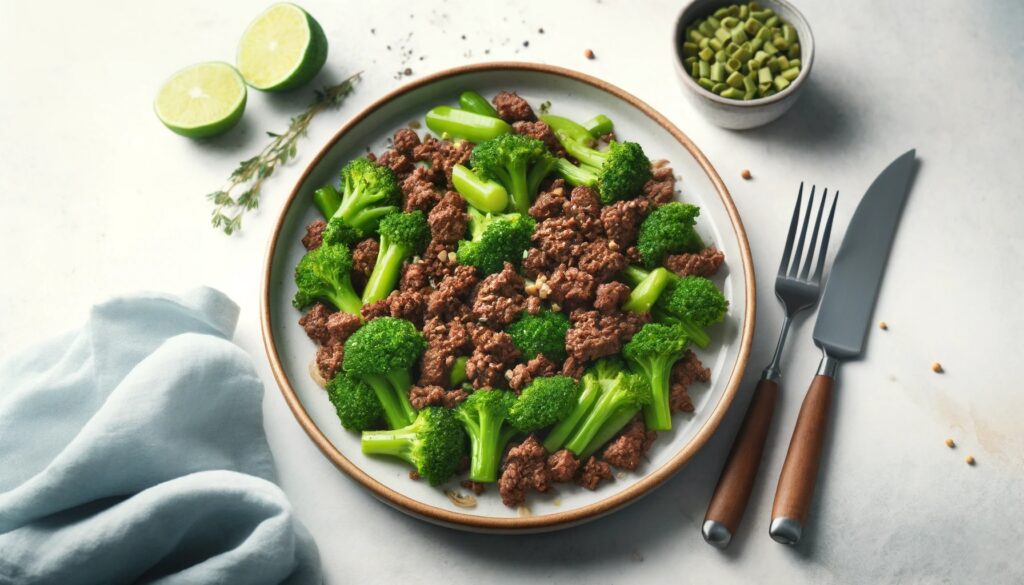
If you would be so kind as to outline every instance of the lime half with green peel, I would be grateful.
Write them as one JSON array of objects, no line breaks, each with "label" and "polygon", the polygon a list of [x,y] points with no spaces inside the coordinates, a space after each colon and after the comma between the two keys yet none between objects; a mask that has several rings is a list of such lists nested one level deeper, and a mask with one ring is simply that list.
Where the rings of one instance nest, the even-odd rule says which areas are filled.
[{"label": "lime half with green peel", "polygon": [[155,112],[163,124],[176,133],[193,138],[207,137],[222,133],[236,124],[242,116],[246,103],[247,91],[244,81],[238,71],[229,64],[221,62],[208,62],[190,66],[175,73],[162,86],[154,103]]},{"label": "lime half with green peel", "polygon": [[280,3],[271,6],[251,23],[240,40],[237,58],[238,68],[247,83],[254,88],[265,91],[283,91],[296,88],[312,80],[323,66],[327,58],[328,46],[325,34],[315,19],[298,6],[288,3]]}]

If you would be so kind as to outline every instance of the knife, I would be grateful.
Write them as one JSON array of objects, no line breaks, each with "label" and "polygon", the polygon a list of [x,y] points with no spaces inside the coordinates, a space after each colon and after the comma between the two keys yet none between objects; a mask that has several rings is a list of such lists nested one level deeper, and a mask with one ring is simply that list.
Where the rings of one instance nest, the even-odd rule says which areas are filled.
[{"label": "knife", "polygon": [[823,448],[832,396],[832,388],[840,361],[856,358],[861,354],[888,256],[915,167],[915,150],[912,149],[893,161],[873,182],[857,207],[835,258],[821,301],[813,336],[814,342],[822,351],[822,360],[802,404],[777,487],[769,533],[773,539],[783,544],[796,544],[801,538],[812,498]]}]

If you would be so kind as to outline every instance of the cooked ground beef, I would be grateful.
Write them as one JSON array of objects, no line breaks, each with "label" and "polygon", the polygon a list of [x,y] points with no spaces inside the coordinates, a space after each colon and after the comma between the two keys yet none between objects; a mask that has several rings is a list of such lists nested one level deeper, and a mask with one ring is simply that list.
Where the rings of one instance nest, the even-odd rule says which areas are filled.
[{"label": "cooked ground beef", "polygon": [[393,150],[387,150],[375,161],[379,164],[389,167],[395,174],[399,181],[405,179],[415,168],[414,162],[410,156]]},{"label": "cooked ground beef", "polygon": [[478,496],[484,493],[486,484],[469,480],[463,480],[461,483],[462,487],[468,489]]},{"label": "cooked ground beef", "polygon": [[569,355],[563,363],[561,374],[567,376],[569,376],[579,381],[584,374],[586,363],[571,355]]},{"label": "cooked ground beef", "polygon": [[310,310],[299,319],[299,323],[311,339],[320,344],[326,343],[330,339],[330,334],[327,328],[327,321],[332,311],[325,303],[317,302],[312,306]]},{"label": "cooked ground beef", "polygon": [[468,221],[466,201],[456,192],[448,190],[428,215],[428,220],[432,241],[453,244],[466,237]]},{"label": "cooked ground beef", "polygon": [[475,318],[491,327],[505,327],[517,318],[522,312],[525,306],[524,282],[512,264],[506,262],[502,271],[488,276],[481,281],[476,289],[472,306],[472,311]]},{"label": "cooked ground beef", "polygon": [[650,319],[648,314],[626,312],[602,313],[595,310],[577,309],[570,314],[571,327],[566,335],[566,348],[569,355],[580,363],[619,353],[622,347]]},{"label": "cooked ground beef", "polygon": [[419,328],[423,327],[424,313],[428,299],[425,294],[421,292],[394,290],[387,298],[362,306],[361,313],[364,319],[368,321],[380,317],[389,316],[408,320]]},{"label": "cooked ground beef", "polygon": [[593,189],[583,186],[577,186],[572,189],[570,196],[564,210],[565,215],[583,220],[595,220],[600,218],[601,212],[601,204],[597,194]]},{"label": "cooked ground beef", "polygon": [[526,302],[526,312],[532,315],[536,315],[540,313],[543,307],[541,299],[537,296],[528,296]]},{"label": "cooked ground beef", "polygon": [[342,365],[344,350],[343,343],[329,342],[319,347],[316,356],[316,363],[319,371],[323,379],[328,381],[333,378]]},{"label": "cooked ground beef", "polygon": [[658,166],[658,160],[653,164],[652,173],[652,178],[643,186],[643,195],[651,201],[654,205],[658,206],[672,201],[674,197],[675,185],[675,177],[671,168],[667,166]]},{"label": "cooked ground beef", "polygon": [[596,458],[592,455],[583,466],[576,479],[577,484],[587,489],[592,491],[596,489],[602,480],[611,480],[613,476],[609,464]]},{"label": "cooked ground beef", "polygon": [[442,406],[446,408],[453,408],[465,400],[467,396],[466,392],[461,389],[455,389],[449,390],[437,385],[431,385],[429,386],[413,386],[410,388],[409,399],[415,409],[420,410],[428,406]]},{"label": "cooked ground beef", "polygon": [[401,182],[401,190],[404,197],[403,210],[408,211],[418,210],[428,212],[440,201],[440,195],[431,179],[431,171],[424,167],[418,167]]},{"label": "cooked ground beef", "polygon": [[513,344],[510,336],[504,332],[497,332],[484,328],[479,328],[472,332],[474,349],[466,365],[466,372],[470,382],[474,388],[504,388],[508,386],[505,372],[511,369],[521,357],[520,353]]},{"label": "cooked ground beef", "polygon": [[361,290],[364,286],[375,265],[377,257],[379,253],[379,243],[374,238],[368,238],[359,242],[352,250],[352,258],[353,264],[351,276],[353,285],[357,290]]},{"label": "cooked ground beef", "polygon": [[327,225],[325,221],[318,219],[306,226],[306,233],[302,240],[303,246],[308,250],[312,250],[318,248],[322,243],[322,235]]},{"label": "cooked ground beef", "polygon": [[710,369],[704,367],[698,357],[691,351],[687,351],[686,355],[673,366],[670,378],[670,392],[669,403],[672,412],[693,412],[694,406],[688,392],[689,386],[695,381],[706,382],[710,381]]},{"label": "cooked ground beef", "polygon": [[499,492],[505,505],[511,507],[524,502],[527,491],[531,489],[540,492],[546,492],[549,488],[549,478],[546,466],[547,452],[532,434],[522,443],[510,449],[505,459],[504,468],[498,482]]},{"label": "cooked ground beef", "polygon": [[547,284],[550,289],[549,299],[560,306],[566,312],[592,304],[595,296],[597,283],[594,276],[578,268],[561,266],[555,270],[547,280]]},{"label": "cooked ground beef", "polygon": [[518,134],[524,135],[539,140],[543,141],[550,151],[556,156],[565,156],[566,152],[552,130],[549,125],[542,121],[531,122],[529,121],[517,121],[512,124],[513,131]]},{"label": "cooked ground beef", "polygon": [[542,354],[539,354],[527,363],[521,363],[515,366],[512,370],[511,375],[508,379],[508,384],[510,388],[517,393],[530,384],[534,378],[554,375],[559,372],[559,367],[553,362],[548,359]]},{"label": "cooked ground beef", "polygon": [[448,276],[454,274],[459,265],[456,260],[456,245],[454,244],[431,241],[426,248],[422,256],[421,262],[423,263],[424,269],[432,281],[436,283],[441,281]]},{"label": "cooked ground beef", "polygon": [[529,214],[538,221],[540,221],[561,215],[566,202],[565,194],[566,190],[564,180],[559,178],[555,180],[549,188],[540,192],[529,210]]},{"label": "cooked ground beef", "polygon": [[474,268],[469,266],[461,266],[456,264],[448,275],[441,279],[434,291],[430,293],[427,304],[425,316],[429,318],[439,318],[443,320],[451,320],[470,311],[466,303],[471,292],[479,281]]},{"label": "cooked ground beef", "polygon": [[603,314],[613,314],[620,311],[621,307],[629,297],[631,291],[630,287],[620,282],[608,282],[597,287],[596,296],[593,307]]},{"label": "cooked ground beef", "polygon": [[425,292],[428,294],[432,291],[430,278],[426,272],[424,264],[420,262],[408,263],[403,267],[402,275],[399,282],[399,290],[404,291],[414,291]]},{"label": "cooked ground beef", "polygon": [[419,146],[421,142],[417,133],[411,129],[407,128],[402,128],[395,132],[393,139],[393,146],[394,150],[400,153],[412,156],[415,147]]},{"label": "cooked ground beef", "polygon": [[689,254],[671,255],[666,258],[664,263],[665,267],[680,276],[697,276],[710,277],[716,273],[724,261],[724,254],[712,245],[697,253]]},{"label": "cooked ground beef", "polygon": [[640,225],[650,211],[650,200],[643,198],[619,201],[611,205],[605,206],[601,211],[601,221],[607,237],[617,245],[619,250],[624,251],[635,244]]},{"label": "cooked ground beef", "polygon": [[329,336],[329,340],[337,342],[343,343],[361,326],[361,322],[357,316],[341,311],[337,311],[329,315],[326,322],[326,328]]},{"label": "cooked ground beef", "polygon": [[455,164],[468,164],[472,152],[473,144],[467,141],[453,142],[428,136],[419,145],[414,147],[412,151],[413,160],[428,163],[429,167],[420,167],[416,169],[416,173],[423,169],[423,175],[430,178],[431,182],[452,190],[451,177],[451,169]]},{"label": "cooked ground beef", "polygon": [[621,433],[604,448],[601,459],[618,468],[632,471],[638,467],[642,457],[649,449],[656,437],[656,432],[648,431],[641,416],[636,416]]},{"label": "cooked ground beef", "polygon": [[581,271],[592,275],[596,283],[605,283],[617,278],[628,265],[628,261],[624,255],[611,247],[615,244],[611,241],[602,239],[580,245],[576,250],[576,264]]},{"label": "cooked ground beef", "polygon": [[493,98],[492,102],[500,117],[507,122],[512,123],[518,121],[532,121],[537,119],[531,107],[526,100],[519,96],[514,92],[501,91]]},{"label": "cooked ground beef", "polygon": [[572,480],[579,468],[580,464],[579,460],[568,449],[562,449],[550,455],[549,455],[546,462],[546,466],[550,481],[555,482],[568,482]]}]

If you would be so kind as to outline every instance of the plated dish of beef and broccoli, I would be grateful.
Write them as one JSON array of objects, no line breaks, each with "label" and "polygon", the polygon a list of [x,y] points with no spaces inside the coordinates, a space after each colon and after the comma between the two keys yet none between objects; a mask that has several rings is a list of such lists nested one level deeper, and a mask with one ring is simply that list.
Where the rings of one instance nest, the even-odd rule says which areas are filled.
[{"label": "plated dish of beef and broccoli", "polygon": [[714,326],[725,318],[729,303],[712,279],[725,257],[698,235],[699,207],[676,199],[676,178],[667,160],[650,160],[639,137],[616,136],[614,121],[601,114],[583,122],[537,110],[515,92],[501,91],[489,101],[473,91],[461,94],[458,106],[440,105],[425,113],[426,132],[410,127],[399,129],[383,152],[352,160],[341,170],[339,182],[318,188],[312,198],[322,217],[307,226],[302,242],[307,251],[296,266],[294,306],[302,312],[299,322],[318,347],[311,373],[322,384],[343,428],[361,435],[362,452],[371,457],[394,457],[409,464],[411,478],[438,486],[455,480],[474,493],[497,492],[506,506],[523,505],[530,492],[548,492],[570,481],[590,490],[642,465],[658,433],[672,429],[676,413],[694,411],[690,385],[708,382],[711,376],[692,349],[709,347]]}]

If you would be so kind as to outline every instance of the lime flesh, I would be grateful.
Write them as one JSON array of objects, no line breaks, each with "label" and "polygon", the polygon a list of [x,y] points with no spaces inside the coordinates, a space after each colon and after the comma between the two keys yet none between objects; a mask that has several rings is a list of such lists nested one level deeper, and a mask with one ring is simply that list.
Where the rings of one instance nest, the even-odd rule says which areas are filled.
[{"label": "lime flesh", "polygon": [[265,91],[283,91],[298,87],[313,79],[325,63],[327,55],[327,40],[321,27],[311,16],[298,6],[288,3],[280,3],[271,6],[254,20],[245,31],[239,43],[237,58],[238,69],[247,83],[254,88]]},{"label": "lime flesh", "polygon": [[247,94],[244,80],[231,65],[221,62],[208,62],[194,65],[176,72],[162,86],[154,103],[154,111],[163,124],[176,133],[193,138],[207,137],[222,133],[236,124],[244,111]]}]

